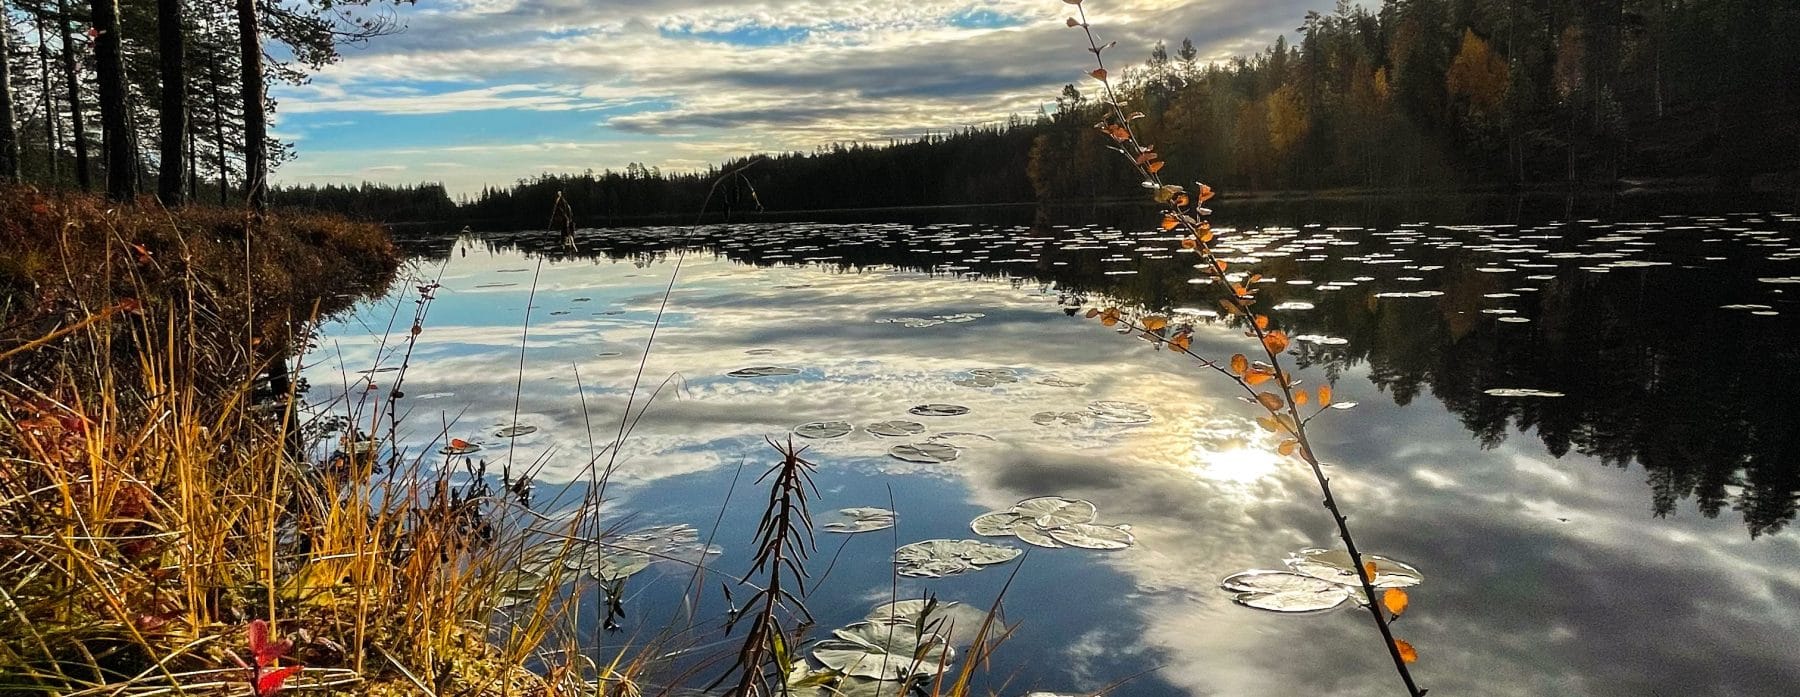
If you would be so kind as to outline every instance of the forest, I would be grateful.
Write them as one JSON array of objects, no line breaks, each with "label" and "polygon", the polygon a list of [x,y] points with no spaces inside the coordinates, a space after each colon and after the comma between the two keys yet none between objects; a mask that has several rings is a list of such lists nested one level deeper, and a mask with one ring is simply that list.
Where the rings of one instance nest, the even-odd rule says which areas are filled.
[{"label": "forest", "polygon": [[167,207],[194,200],[249,204],[259,210],[268,204],[268,172],[294,156],[291,145],[270,135],[269,121],[276,105],[266,94],[270,83],[302,84],[310,73],[338,60],[340,48],[401,30],[389,8],[412,0],[307,0],[299,2],[248,0],[0,0],[0,55],[0,181],[17,181],[49,189],[102,190],[119,202],[152,192]]},{"label": "forest", "polygon": [[[1224,191],[1610,189],[1675,185],[1723,190],[1793,190],[1800,165],[1800,56],[1800,4],[1759,0],[1388,0],[1375,10],[1350,2],[1297,19],[1297,40],[1282,36],[1258,54],[1209,63],[1188,39],[1158,45],[1115,80],[1118,100],[1142,116],[1135,125],[1169,162],[1174,180],[1203,179]],[[489,188],[454,203],[439,188],[379,187],[290,190],[289,201],[390,220],[451,218],[520,225],[541,224],[560,191],[587,223],[696,214],[721,173],[744,169],[716,194],[712,211],[758,206],[787,210],[1081,201],[1105,198],[1136,186],[1129,168],[1113,161],[1108,139],[1091,127],[1100,117],[1105,97],[1091,81],[1069,84],[1039,113],[902,142],[827,144],[813,150],[742,158],[700,172],[664,172],[653,166],[538,177]],[[368,199],[399,202],[385,213]],[[401,211],[429,210],[425,218],[407,218]]]}]

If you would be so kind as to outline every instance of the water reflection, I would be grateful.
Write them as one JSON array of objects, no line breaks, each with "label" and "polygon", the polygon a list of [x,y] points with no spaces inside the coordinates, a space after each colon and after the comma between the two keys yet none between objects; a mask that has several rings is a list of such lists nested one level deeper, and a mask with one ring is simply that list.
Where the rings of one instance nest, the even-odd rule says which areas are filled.
[{"label": "water reflection", "polygon": [[[759,225],[582,232],[570,250],[555,235],[507,234],[442,244],[421,264],[446,282],[412,365],[408,443],[421,450],[440,433],[489,442],[488,456],[543,463],[544,482],[577,479],[591,449],[612,439],[670,270],[671,234],[691,249],[646,369],[653,381],[674,376],[623,448],[615,505],[647,523],[684,522],[708,529],[739,461],[767,462],[762,438],[811,421],[916,420],[929,429],[916,440],[857,433],[812,444],[827,509],[895,503],[900,541],[968,537],[967,520],[1036,495],[1090,499],[1114,522],[1131,523],[1138,545],[1118,552],[1035,550],[1008,603],[1021,628],[999,658],[989,688],[1080,691],[1161,667],[1129,684],[1129,694],[1391,694],[1385,653],[1355,613],[1287,618],[1236,608],[1215,585],[1230,572],[1273,565],[1287,551],[1333,541],[1308,473],[1273,458],[1245,408],[1190,364],[1064,315],[1061,304],[1107,297],[1149,306],[1207,309],[1208,289],[1187,282],[1195,273],[1159,234],[1076,226]],[[1361,537],[1376,551],[1420,565],[1427,577],[1399,631],[1421,649],[1420,681],[1444,694],[1785,694],[1800,677],[1790,646],[1800,627],[1800,543],[1778,530],[1794,516],[1797,465],[1783,397],[1795,393],[1793,303],[1773,279],[1795,275],[1793,218],[1745,214],[1716,220],[1660,219],[1649,225],[1566,224],[1520,227],[1272,227],[1242,234],[1232,253],[1259,259],[1271,303],[1307,303],[1274,313],[1319,378],[1362,407],[1319,422],[1314,438],[1343,474],[1335,479]],[[823,625],[854,620],[889,594],[887,531],[854,539],[813,607]],[[392,310],[375,304],[331,330],[314,397],[329,398],[331,368],[394,362],[372,335]],[[902,598],[928,591],[984,607],[1005,577],[991,570],[940,580],[902,579]],[[887,449],[947,431],[979,433],[952,462],[902,462]],[[1148,404],[1150,423],[1036,422],[1038,412],[1085,412],[1100,399]],[[645,578],[632,600],[637,627],[658,627],[679,595]],[[1243,340],[1223,325],[1198,332],[1195,347],[1213,355],[1239,350]],[[748,538],[755,502],[726,507],[722,539]],[[980,368],[1009,368],[1021,379],[987,386],[956,383]],[[510,423],[516,395],[520,421],[541,430],[500,444],[491,432]],[[910,407],[936,402],[968,407],[963,417],[912,416]],[[735,380],[725,373],[754,366],[794,367],[798,374]],[[1560,398],[1490,397],[1490,388],[1556,390]],[[720,568],[746,567],[743,551],[728,544]],[[932,324],[880,321],[978,315],[973,320]],[[1634,466],[1650,473],[1651,505]]]}]

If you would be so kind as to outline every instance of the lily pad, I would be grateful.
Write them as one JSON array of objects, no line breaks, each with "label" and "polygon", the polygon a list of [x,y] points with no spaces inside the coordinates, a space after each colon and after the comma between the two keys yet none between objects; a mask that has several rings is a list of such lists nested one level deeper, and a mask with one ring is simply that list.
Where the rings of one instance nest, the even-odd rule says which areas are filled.
[{"label": "lily pad", "polygon": [[819,422],[812,422],[795,427],[793,431],[798,436],[811,439],[829,439],[842,437],[852,432],[854,427],[846,421],[821,421]]},{"label": "lily pad", "polygon": [[923,404],[909,409],[909,413],[921,416],[946,417],[963,415],[969,413],[970,409],[964,406],[948,404]]},{"label": "lily pad", "polygon": [[1058,548],[1062,546],[1047,532],[1038,526],[1029,518],[1020,518],[1011,525],[1009,529],[1010,533],[1026,543],[1045,548]]},{"label": "lily pad", "polygon": [[888,625],[863,622],[834,630],[833,638],[820,641],[812,650],[813,657],[825,666],[844,675],[877,680],[898,681],[916,675],[933,676],[945,669],[955,653],[943,637],[932,633],[923,633],[915,627],[900,624]]},{"label": "lily pad", "polygon": [[992,544],[976,540],[933,539],[908,544],[895,551],[895,564],[900,575],[915,577],[938,577],[958,574],[974,570],[981,566],[1003,563],[1011,560],[1023,553],[1017,548]]},{"label": "lily pad", "polygon": [[1054,387],[1068,388],[1084,386],[1086,382],[1074,381],[1051,376],[1039,379],[1036,384]]},{"label": "lily pad", "polygon": [[1082,426],[1088,424],[1092,418],[1087,413],[1067,411],[1058,412],[1050,411],[1034,413],[1031,418],[1033,422],[1041,426],[1063,425],[1068,426]]},{"label": "lily pad", "polygon": [[1117,425],[1137,425],[1149,423],[1153,420],[1150,407],[1140,403],[1111,400],[1103,400],[1090,403],[1089,412],[1096,421]]},{"label": "lily pad", "polygon": [[947,431],[932,436],[928,441],[932,443],[947,445],[961,449],[981,446],[997,442],[996,438],[981,433],[954,431]]},{"label": "lily pad", "polygon": [[635,551],[609,550],[595,546],[588,549],[585,553],[569,561],[579,561],[579,570],[600,581],[611,582],[621,580],[644,570],[650,565],[652,559],[649,555]]},{"label": "lily pad", "polygon": [[894,420],[874,423],[864,427],[868,432],[874,435],[884,437],[901,437],[915,435],[924,431],[926,426],[918,422]]},{"label": "lily pad", "polygon": [[451,443],[438,450],[438,454],[455,456],[460,455],[465,455],[480,451],[483,447],[478,444],[465,442],[458,439],[453,439]]},{"label": "lily pad", "polygon": [[1097,518],[1097,510],[1093,503],[1082,500],[1073,500],[1053,496],[1028,499],[1020,502],[1013,507],[1012,511],[1023,518],[1030,519],[1040,528],[1053,528],[1078,523],[1091,523]]},{"label": "lily pad", "polygon": [[1047,530],[1048,534],[1056,541],[1066,546],[1100,550],[1115,550],[1128,548],[1135,543],[1135,538],[1130,532],[1119,527],[1086,523],[1075,523]]},{"label": "lily pad", "polygon": [[944,637],[954,646],[973,642],[987,618],[987,612],[960,602],[924,599],[913,599],[882,604],[871,610],[864,620],[878,625],[901,624],[913,626]]},{"label": "lily pad", "polygon": [[495,433],[495,437],[502,438],[512,438],[538,432],[538,427],[529,425],[515,425],[500,429]]},{"label": "lily pad", "polygon": [[742,379],[749,379],[763,377],[788,376],[800,373],[799,369],[787,367],[771,366],[758,366],[736,370],[726,373],[730,377]]},{"label": "lily pad", "polygon": [[893,527],[897,519],[894,511],[882,508],[868,507],[854,507],[840,510],[819,517],[823,522],[821,527],[825,532],[852,534],[875,531]]},{"label": "lily pad", "polygon": [[[1298,551],[1283,562],[1294,572],[1343,585],[1360,586],[1360,579],[1347,551],[1311,548]],[[1397,588],[1414,586],[1422,581],[1422,573],[1411,565],[1374,554],[1362,554],[1364,563],[1374,563],[1376,568],[1373,586],[1380,588]]]},{"label": "lily pad", "polygon": [[1350,599],[1347,587],[1330,581],[1289,571],[1252,570],[1238,573],[1224,579],[1220,588],[1234,593],[1233,601],[1246,607],[1282,613],[1305,613],[1326,611],[1337,607]]},{"label": "lily pad", "polygon": [[1010,511],[998,511],[983,514],[973,519],[970,524],[971,530],[979,535],[996,537],[1015,536],[1010,527],[1022,519],[1019,515]]},{"label": "lily pad", "polygon": [[948,462],[957,459],[960,455],[960,450],[953,446],[940,443],[926,442],[922,443],[905,444],[893,446],[889,451],[890,456],[904,461],[935,464]]},{"label": "lily pad", "polygon": [[1484,390],[1484,394],[1497,397],[1522,398],[1554,398],[1566,396],[1560,392],[1526,388],[1493,388]]}]

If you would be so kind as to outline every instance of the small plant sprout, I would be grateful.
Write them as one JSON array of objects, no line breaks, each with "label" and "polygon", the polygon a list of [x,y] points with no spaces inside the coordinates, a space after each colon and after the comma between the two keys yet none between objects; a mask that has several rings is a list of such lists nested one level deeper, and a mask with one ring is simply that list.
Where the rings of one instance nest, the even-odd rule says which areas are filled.
[{"label": "small plant sprout", "polygon": [[1176,326],[1164,315],[1131,316],[1117,307],[1089,308],[1087,317],[1192,358],[1234,383],[1265,413],[1257,420],[1261,427],[1280,438],[1277,450],[1282,456],[1298,459],[1310,467],[1322,494],[1323,504],[1333,517],[1370,612],[1409,695],[1420,697],[1427,691],[1417,686],[1407,665],[1418,659],[1414,647],[1392,635],[1389,623],[1398,619],[1408,604],[1404,591],[1377,592],[1373,562],[1366,565],[1306,432],[1308,423],[1335,405],[1329,385],[1309,393],[1284,366],[1283,356],[1292,342],[1285,332],[1273,326],[1269,317],[1256,312],[1258,273],[1229,271],[1228,263],[1213,253],[1214,233],[1207,204],[1216,194],[1210,186],[1197,182],[1190,187],[1164,182],[1160,175],[1166,164],[1153,145],[1140,142],[1132,124],[1143,114],[1125,111],[1113,87],[1105,61],[1105,52],[1115,44],[1100,42],[1088,20],[1082,0],[1062,0],[1077,12],[1065,25],[1082,30],[1096,65],[1087,75],[1100,83],[1105,95],[1101,119],[1094,125],[1140,178],[1142,186],[1162,209],[1161,230],[1182,233],[1182,249],[1200,258],[1198,266],[1226,291],[1218,302],[1226,317],[1233,318],[1257,344],[1256,359],[1237,353],[1225,365],[1192,351],[1192,325]]}]

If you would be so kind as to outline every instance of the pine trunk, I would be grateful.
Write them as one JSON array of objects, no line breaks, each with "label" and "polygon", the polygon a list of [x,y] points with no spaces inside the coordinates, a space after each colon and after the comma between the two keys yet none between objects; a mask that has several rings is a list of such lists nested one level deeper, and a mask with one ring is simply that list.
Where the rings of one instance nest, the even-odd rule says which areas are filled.
[{"label": "pine trunk", "polygon": [[71,124],[70,137],[75,155],[76,183],[81,190],[92,190],[90,160],[84,110],[81,95],[80,75],[75,57],[71,15],[68,8],[68,0],[58,0],[61,59],[71,112]]},{"label": "pine trunk", "polygon": [[244,111],[245,186],[249,204],[254,211],[261,212],[266,208],[268,163],[267,133],[261,47],[258,32],[255,0],[236,0],[236,9],[241,63],[242,99]]},{"label": "pine trunk", "polygon": [[157,0],[159,62],[162,91],[160,110],[160,142],[158,196],[165,206],[179,206],[184,202],[183,183],[187,138],[186,109],[185,42],[182,21],[182,0]]},{"label": "pine trunk", "polygon": [[122,51],[122,42],[119,30],[117,0],[91,0],[93,29],[96,34],[94,55],[99,86],[104,155],[108,196],[115,201],[131,201],[139,194],[138,165],[134,134],[131,127]]}]

